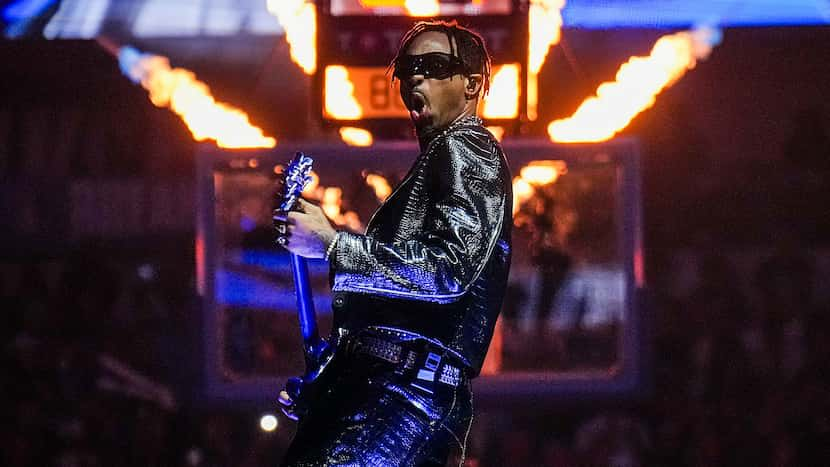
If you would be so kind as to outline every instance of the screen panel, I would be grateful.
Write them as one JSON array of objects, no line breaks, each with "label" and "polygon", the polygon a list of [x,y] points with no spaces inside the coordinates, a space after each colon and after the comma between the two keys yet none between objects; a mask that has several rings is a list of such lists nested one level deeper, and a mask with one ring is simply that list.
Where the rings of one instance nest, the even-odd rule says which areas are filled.
[{"label": "screen panel", "polygon": [[[346,121],[356,121],[394,119],[404,120],[408,122],[410,118],[400,96],[400,83],[397,79],[392,81],[386,66],[358,66],[328,65],[323,72],[322,101],[322,117],[329,120]],[[480,104],[481,114],[487,120],[499,119],[505,120],[518,118],[521,97],[520,84],[521,66],[517,63],[493,65],[493,85]]]},{"label": "screen panel", "polygon": [[618,201],[622,182],[618,167],[611,162],[583,164],[548,159],[531,161],[526,167],[553,167],[558,173],[553,180],[534,183],[533,192],[521,197],[514,215],[514,258],[502,323],[503,340],[501,373],[534,371],[564,373],[571,372],[609,371],[616,366],[620,355],[618,343],[620,329],[624,327],[626,294],[625,259],[619,235],[623,219],[622,207]]},{"label": "screen panel", "polygon": [[[514,255],[505,304],[476,390],[483,399],[547,397],[568,400],[589,394],[611,397],[640,388],[643,380],[643,347],[638,298],[643,285],[639,225],[639,181],[636,144],[626,140],[593,145],[558,145],[538,140],[505,142],[514,177]],[[378,178],[390,189],[405,175],[418,150],[411,142],[383,142],[364,149],[335,144],[284,145],[268,152],[234,152],[206,149],[199,157],[200,190],[199,257],[200,289],[204,296],[207,392],[217,398],[270,398],[288,376],[302,373],[302,357],[288,254],[274,246],[270,215],[274,193],[274,167],[300,149],[315,158],[315,188],[305,196],[327,201],[326,213],[360,232],[385,195],[377,186]],[[309,261],[317,313],[323,335],[328,333],[331,318],[327,263]]]}]

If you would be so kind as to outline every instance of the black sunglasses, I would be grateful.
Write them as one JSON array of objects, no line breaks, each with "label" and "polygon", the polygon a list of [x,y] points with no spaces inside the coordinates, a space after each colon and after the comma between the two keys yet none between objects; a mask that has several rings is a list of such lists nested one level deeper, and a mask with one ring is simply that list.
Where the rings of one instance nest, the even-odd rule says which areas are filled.
[{"label": "black sunglasses", "polygon": [[467,66],[457,57],[446,53],[438,52],[431,52],[426,54],[414,55],[402,55],[395,61],[393,76],[401,80],[404,80],[414,75],[421,75],[428,79],[435,79],[442,80],[450,77],[456,74],[469,74]]}]

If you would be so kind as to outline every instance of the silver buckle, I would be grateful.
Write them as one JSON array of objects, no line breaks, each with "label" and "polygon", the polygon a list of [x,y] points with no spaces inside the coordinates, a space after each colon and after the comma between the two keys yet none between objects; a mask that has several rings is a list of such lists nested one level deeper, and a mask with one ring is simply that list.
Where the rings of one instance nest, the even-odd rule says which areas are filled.
[{"label": "silver buckle", "polygon": [[456,387],[460,384],[460,369],[454,366],[449,365],[445,365],[443,368],[439,377],[439,381],[446,384]]},{"label": "silver buckle", "polygon": [[372,336],[364,336],[359,339],[357,349],[360,352],[365,353],[392,363],[396,363],[400,362],[402,350],[403,350],[401,346]]}]

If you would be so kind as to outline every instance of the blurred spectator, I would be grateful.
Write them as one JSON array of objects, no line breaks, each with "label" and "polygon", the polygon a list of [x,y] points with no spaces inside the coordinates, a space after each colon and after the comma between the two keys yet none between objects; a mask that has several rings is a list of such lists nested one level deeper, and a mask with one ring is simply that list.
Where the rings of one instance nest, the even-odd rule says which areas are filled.
[{"label": "blurred spectator", "polygon": [[[776,237],[771,254],[761,259],[753,278],[757,301],[750,301],[741,291],[741,278],[723,249],[714,243],[697,248],[699,281],[685,298],[655,291],[656,305],[654,395],[631,410],[576,408],[566,415],[560,410],[491,406],[479,413],[470,432],[466,467],[672,466],[679,467],[751,465],[765,467],[830,465],[830,377],[824,367],[830,358],[830,309],[815,296],[815,253],[786,232]],[[5,401],[0,438],[5,446],[0,463],[11,466],[148,466],[207,467],[276,465],[291,435],[290,423],[270,434],[256,427],[258,416],[242,408],[194,407],[188,404],[188,344],[198,341],[198,330],[191,319],[195,296],[192,259],[163,259],[143,254],[117,254],[86,244],[73,253],[0,261],[0,302],[3,319],[0,394]],[[514,345],[522,334],[512,329],[504,346]]]},{"label": "blurred spectator", "polygon": [[603,413],[587,420],[576,430],[575,441],[575,446],[582,465],[592,465],[614,467],[643,467],[651,442],[645,424],[633,417],[620,413]]},{"label": "blurred spectator", "polygon": [[793,232],[780,230],[775,238],[774,253],[760,265],[756,273],[755,282],[761,299],[760,308],[764,320],[763,335],[764,348],[767,354],[771,369],[776,376],[787,379],[792,378],[799,370],[804,363],[806,318],[812,314],[813,300],[813,266]]},{"label": "blurred spectator", "polygon": [[811,107],[799,111],[793,119],[792,133],[785,145],[784,153],[786,158],[801,168],[810,169],[830,169],[830,137],[824,125],[823,110],[819,107]]}]

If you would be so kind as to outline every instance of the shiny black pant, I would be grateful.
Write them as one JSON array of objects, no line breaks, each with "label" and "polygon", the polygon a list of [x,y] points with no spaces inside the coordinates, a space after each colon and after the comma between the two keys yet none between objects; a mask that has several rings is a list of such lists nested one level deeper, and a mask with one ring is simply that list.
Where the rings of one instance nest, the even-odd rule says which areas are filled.
[{"label": "shiny black pant", "polygon": [[362,361],[353,361],[345,368],[338,368],[338,376],[333,380],[329,390],[312,402],[310,411],[300,422],[294,439],[283,461],[282,467],[321,467],[325,466],[356,467],[392,467],[445,466],[450,456],[463,458],[464,449],[472,418],[472,396],[469,383],[465,378],[457,388],[437,383],[431,395],[411,386],[408,381],[390,371],[384,371],[382,367],[373,367]]}]

